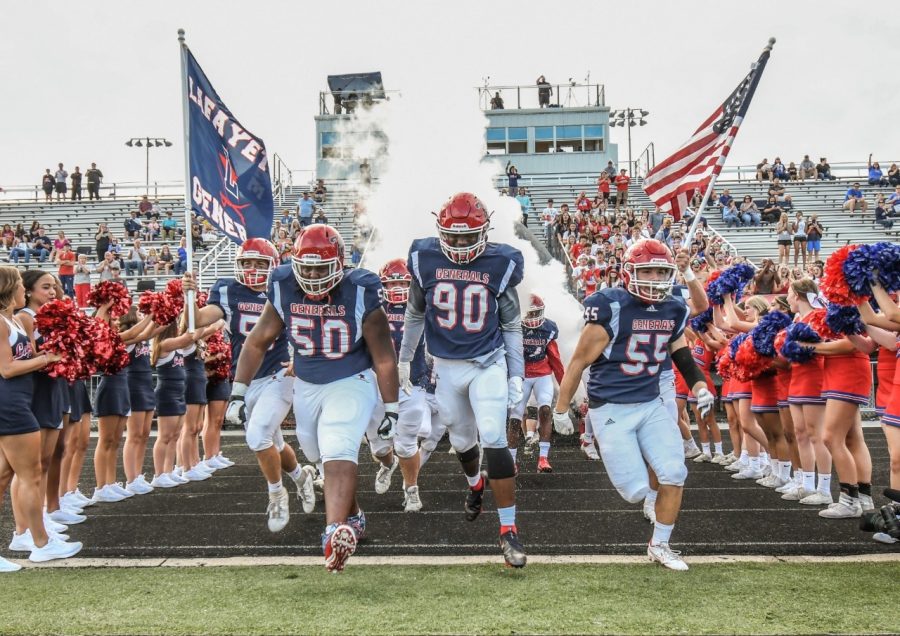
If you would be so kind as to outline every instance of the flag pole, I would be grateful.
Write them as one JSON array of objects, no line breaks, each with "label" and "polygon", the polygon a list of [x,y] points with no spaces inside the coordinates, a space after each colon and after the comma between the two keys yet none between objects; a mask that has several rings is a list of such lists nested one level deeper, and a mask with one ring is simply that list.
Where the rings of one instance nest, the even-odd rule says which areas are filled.
[{"label": "flag pole", "polygon": [[[187,262],[186,271],[193,273],[192,224],[191,213],[190,152],[189,102],[188,93],[187,52],[184,29],[178,29],[178,40],[180,47],[181,80],[182,88],[183,132],[185,183],[184,215],[185,223],[184,238],[185,236]],[[186,299],[187,321],[188,332],[193,333],[195,329],[195,317],[194,313],[195,301],[195,291],[188,291]],[[195,282],[199,285],[199,277]]]}]

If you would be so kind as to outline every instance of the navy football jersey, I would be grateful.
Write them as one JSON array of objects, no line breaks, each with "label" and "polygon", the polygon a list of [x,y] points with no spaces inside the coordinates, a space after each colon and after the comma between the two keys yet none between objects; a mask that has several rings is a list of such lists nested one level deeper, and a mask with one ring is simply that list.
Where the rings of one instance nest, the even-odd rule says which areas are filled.
[{"label": "navy football jersey", "polygon": [[474,261],[465,265],[454,263],[443,254],[438,238],[432,237],[413,241],[408,260],[410,270],[424,293],[426,302],[425,319],[425,339],[430,353],[436,357],[448,359],[473,359],[492,353],[503,346],[497,299],[508,289],[518,285],[523,275],[523,258],[520,251],[505,244],[488,243],[484,252]]},{"label": "navy football jersey", "polygon": [[591,364],[588,386],[588,395],[591,401],[618,403],[645,403],[659,396],[659,374],[665,361],[669,357],[668,346],[682,335],[689,315],[689,310],[684,300],[670,296],[655,304],[645,304],[621,287],[601,290],[584,300],[584,315],[586,324],[600,324],[608,333],[610,342],[599,358]]},{"label": "navy football jersey", "polygon": [[383,291],[380,280],[376,274],[364,269],[345,269],[341,282],[322,300],[310,300],[297,284],[291,264],[276,267],[270,278],[268,298],[286,326],[289,340],[294,349],[293,367],[296,377],[314,384],[325,384],[354,375],[372,367],[372,359],[363,337],[363,323],[370,313],[382,309]]},{"label": "navy football jersey", "polygon": [[[242,347],[246,338],[258,320],[264,308],[267,298],[266,291],[257,292],[231,278],[224,278],[216,281],[210,290],[207,303],[218,307],[222,310],[230,337],[232,357],[231,375],[234,376]],[[282,369],[282,363],[289,361],[289,353],[286,329],[279,336],[273,344],[266,352],[262,363],[254,379],[274,375]]]},{"label": "navy football jersey", "polygon": [[[682,299],[686,304],[690,297],[690,291],[686,285],[674,284],[671,293],[671,297],[677,299]],[[673,364],[671,356],[667,354],[666,359],[662,364],[662,371],[667,371],[672,370]]]},{"label": "navy football jersey", "polygon": [[[400,303],[396,304],[385,302],[384,306],[389,322],[392,340],[395,348],[395,353],[399,356],[400,349],[404,332],[406,303]],[[428,382],[428,373],[425,362],[424,336],[417,346],[413,359],[410,364],[410,382],[415,386],[426,386]]]},{"label": "navy football jersey", "polygon": [[523,337],[524,355],[526,364],[531,364],[538,363],[546,359],[547,355],[547,348],[550,342],[558,338],[559,332],[557,325],[549,319],[545,319],[543,323],[540,327],[532,329],[523,326]]}]

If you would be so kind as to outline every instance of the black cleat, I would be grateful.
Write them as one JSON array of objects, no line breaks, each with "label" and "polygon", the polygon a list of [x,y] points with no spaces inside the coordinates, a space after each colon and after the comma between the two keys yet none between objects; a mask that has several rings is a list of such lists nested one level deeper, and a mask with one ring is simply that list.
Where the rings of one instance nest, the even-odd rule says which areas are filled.
[{"label": "black cleat", "polygon": [[523,568],[526,564],[527,560],[523,545],[520,541],[515,530],[512,529],[500,535],[499,544],[507,566],[515,568]]},{"label": "black cleat", "polygon": [[465,501],[465,506],[466,520],[473,521],[480,515],[482,508],[484,492],[488,484],[488,477],[486,472],[482,470],[481,475],[482,481],[481,488],[477,490],[470,488]]}]

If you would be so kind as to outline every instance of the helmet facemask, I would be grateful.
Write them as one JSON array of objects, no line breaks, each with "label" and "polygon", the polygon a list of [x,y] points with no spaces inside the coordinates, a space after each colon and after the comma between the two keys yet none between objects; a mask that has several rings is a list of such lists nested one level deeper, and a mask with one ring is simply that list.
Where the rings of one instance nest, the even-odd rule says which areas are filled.
[{"label": "helmet facemask", "polygon": [[[645,302],[652,303],[661,302],[671,293],[675,278],[676,268],[673,264],[663,261],[658,262],[638,263],[625,263],[623,267],[628,276],[627,290]],[[641,271],[660,269],[666,270],[666,276],[656,280],[649,280],[638,278]]]},{"label": "helmet facemask", "polygon": [[[323,259],[317,254],[307,254],[299,257],[294,256],[291,261],[292,269],[300,289],[312,300],[321,300],[340,282],[343,276],[343,269],[338,258]],[[312,267],[326,271],[321,277],[313,278],[304,274],[304,269]]]},{"label": "helmet facemask", "polygon": [[[458,264],[466,264],[470,263],[480,256],[486,249],[489,224],[485,224],[475,229],[464,223],[459,223],[448,229],[438,224],[439,240],[442,251],[448,259]],[[466,236],[471,237],[471,243],[464,246],[456,246],[447,241],[461,238]]]},{"label": "helmet facemask", "polygon": [[539,328],[544,322],[544,307],[535,307],[533,305],[522,319],[522,323],[526,328],[533,329]]},{"label": "helmet facemask", "polygon": [[391,304],[403,304],[408,301],[410,282],[402,280],[388,280],[383,283],[386,301]]},{"label": "helmet facemask", "polygon": [[[274,261],[271,257],[263,255],[255,255],[251,256],[245,256],[236,260],[236,267],[234,277],[237,282],[251,288],[264,286],[268,284],[270,274],[275,265]],[[251,266],[254,261],[265,261],[268,265],[263,269]]]}]

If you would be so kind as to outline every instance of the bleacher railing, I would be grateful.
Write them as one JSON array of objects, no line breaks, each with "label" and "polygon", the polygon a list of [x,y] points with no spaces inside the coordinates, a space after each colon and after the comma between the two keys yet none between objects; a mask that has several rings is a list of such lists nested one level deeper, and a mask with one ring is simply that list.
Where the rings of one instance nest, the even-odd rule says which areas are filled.
[{"label": "bleacher railing", "polygon": [[[479,96],[479,104],[483,110],[540,109],[541,90],[550,90],[547,100],[547,106],[551,108],[605,107],[605,86],[601,84],[579,83],[571,80],[567,83],[557,84],[548,84],[542,87],[535,84],[527,85],[512,85],[506,86],[486,84],[476,88]],[[503,100],[503,109],[492,109],[492,100],[497,92]]]},{"label": "bleacher railing", "polygon": [[227,237],[222,237],[210,248],[206,251],[198,262],[197,267],[200,289],[207,289],[220,277],[233,274],[234,261],[237,244]]},{"label": "bleacher railing", "polygon": [[[148,185],[144,182],[113,182],[101,184],[99,191],[100,199],[137,198],[146,194],[153,199],[184,197],[184,184],[180,181],[166,181],[164,182],[152,182]],[[0,196],[0,203],[7,202],[25,202],[29,201],[40,202],[45,201],[45,193],[40,185],[24,185],[22,186],[4,186]],[[89,198],[86,182],[83,181],[81,192],[82,196],[82,203],[87,203]],[[67,184],[68,190],[64,198],[66,202],[71,202],[71,186]],[[57,196],[55,191],[52,196],[55,202]]]}]

